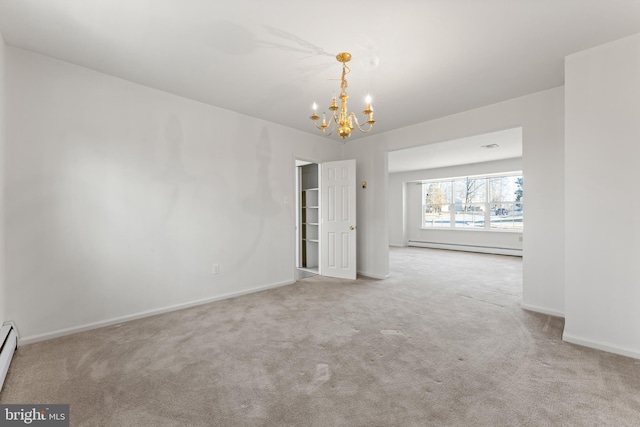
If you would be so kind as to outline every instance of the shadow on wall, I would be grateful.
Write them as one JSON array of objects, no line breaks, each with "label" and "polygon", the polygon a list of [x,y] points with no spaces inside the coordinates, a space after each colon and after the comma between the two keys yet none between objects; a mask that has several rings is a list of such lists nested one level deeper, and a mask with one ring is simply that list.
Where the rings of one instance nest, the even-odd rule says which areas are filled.
[{"label": "shadow on wall", "polygon": [[160,179],[171,186],[171,193],[165,211],[162,215],[162,224],[166,223],[177,203],[182,185],[190,183],[195,181],[195,177],[189,174],[185,169],[182,157],[183,134],[182,123],[174,113],[168,119],[165,128],[165,138],[167,145],[167,155],[166,164],[160,174]]},{"label": "shadow on wall", "polygon": [[[184,243],[190,246],[182,249],[188,253],[193,249],[192,258],[204,256],[194,248],[208,248],[206,257],[217,260],[225,260],[225,271],[242,271],[243,267],[255,261],[256,252],[263,246],[268,219],[279,216],[283,208],[274,198],[270,175],[272,160],[272,146],[268,130],[263,127],[257,138],[235,146],[234,160],[229,165],[229,159],[212,157],[208,164],[207,178],[190,173],[184,163],[185,145],[181,119],[172,113],[165,125],[166,157],[161,167],[159,176],[168,197],[160,219],[164,225],[173,220],[173,227],[182,239],[187,228],[189,234]],[[192,206],[199,205],[196,216],[185,217],[182,207],[186,202]],[[247,135],[247,128],[240,124],[236,135]],[[237,176],[235,180],[230,174],[235,167]],[[193,224],[179,224],[184,220],[196,222]],[[211,154],[217,151],[209,147]],[[255,150],[255,157],[250,154]],[[229,253],[230,248],[237,248]]]},{"label": "shadow on wall", "polygon": [[274,200],[272,190],[269,184],[269,168],[271,161],[271,145],[269,135],[267,129],[263,128],[257,145],[256,154],[256,158],[258,166],[254,193],[251,197],[245,199],[242,204],[243,208],[248,214],[259,217],[263,221],[265,217],[270,217],[276,215],[280,212],[281,208],[278,203]]},{"label": "shadow on wall", "polygon": [[[246,226],[248,230],[244,237],[246,252],[236,256],[237,261],[228,267],[232,269],[238,269],[244,264],[251,261],[252,257],[256,253],[259,244],[263,238],[267,219],[277,216],[282,210],[281,206],[275,201],[270,183],[269,171],[272,157],[271,144],[270,137],[267,129],[263,128],[255,146],[255,162],[257,165],[256,173],[253,179],[253,189],[249,196],[243,199],[241,205],[243,212],[249,219]],[[241,134],[240,130],[237,134]]]}]

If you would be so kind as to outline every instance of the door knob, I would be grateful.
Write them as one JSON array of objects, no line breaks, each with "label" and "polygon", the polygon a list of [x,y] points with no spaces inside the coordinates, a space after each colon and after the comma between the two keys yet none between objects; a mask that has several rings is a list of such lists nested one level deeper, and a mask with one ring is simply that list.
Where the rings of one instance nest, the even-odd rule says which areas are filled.
[{"label": "door knob", "polygon": [[356,227],[353,225],[351,225],[350,228],[350,230],[355,230]]}]

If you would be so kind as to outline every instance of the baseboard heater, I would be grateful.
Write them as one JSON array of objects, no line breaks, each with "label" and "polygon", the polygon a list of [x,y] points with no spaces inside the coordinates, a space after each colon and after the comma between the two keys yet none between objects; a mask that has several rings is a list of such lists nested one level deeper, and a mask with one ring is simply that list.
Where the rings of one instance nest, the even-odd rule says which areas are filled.
[{"label": "baseboard heater", "polygon": [[484,253],[517,256],[522,256],[524,252],[520,249],[492,247],[456,244],[448,244],[431,242],[415,241],[408,241],[408,246],[441,249],[453,250]]},{"label": "baseboard heater", "polygon": [[0,340],[1,344],[0,355],[0,391],[1,391],[12,359],[15,351],[17,348],[19,335],[16,327],[14,323],[10,321],[3,324],[0,330]]}]

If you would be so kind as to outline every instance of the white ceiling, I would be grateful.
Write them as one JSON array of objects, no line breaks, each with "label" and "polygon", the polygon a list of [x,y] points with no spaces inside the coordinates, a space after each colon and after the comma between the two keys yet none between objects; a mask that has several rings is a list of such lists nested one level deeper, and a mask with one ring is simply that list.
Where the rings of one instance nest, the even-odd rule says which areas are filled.
[{"label": "white ceiling", "polygon": [[479,163],[504,159],[517,158],[522,156],[522,128],[518,127],[471,137],[431,144],[389,152],[388,157],[388,173],[402,172]]},{"label": "white ceiling", "polygon": [[298,0],[47,0],[0,0],[0,30],[6,43],[189,98],[312,133],[318,133],[308,118],[313,101],[325,108],[337,89],[341,68],[334,55],[344,50],[353,53],[349,78],[349,107],[360,112],[365,94],[371,93],[377,121],[374,132],[379,133],[564,84],[563,59],[567,54],[640,32],[640,0],[415,0],[395,1],[362,0],[313,2]]}]

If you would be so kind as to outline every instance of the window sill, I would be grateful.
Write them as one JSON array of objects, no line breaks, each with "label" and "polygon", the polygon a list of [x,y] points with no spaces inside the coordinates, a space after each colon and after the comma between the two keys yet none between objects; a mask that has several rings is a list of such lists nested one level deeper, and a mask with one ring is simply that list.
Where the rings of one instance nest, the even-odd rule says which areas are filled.
[{"label": "window sill", "polygon": [[420,230],[439,231],[464,231],[469,232],[492,233],[523,233],[523,230],[496,229],[487,229],[465,228],[449,228],[441,227],[443,228],[434,227],[436,228],[430,227],[421,227]]}]

